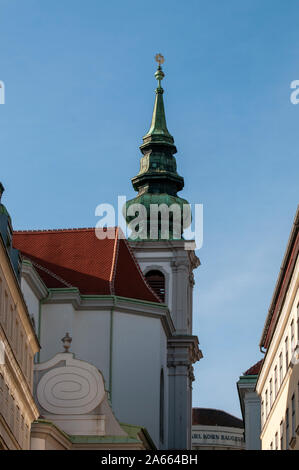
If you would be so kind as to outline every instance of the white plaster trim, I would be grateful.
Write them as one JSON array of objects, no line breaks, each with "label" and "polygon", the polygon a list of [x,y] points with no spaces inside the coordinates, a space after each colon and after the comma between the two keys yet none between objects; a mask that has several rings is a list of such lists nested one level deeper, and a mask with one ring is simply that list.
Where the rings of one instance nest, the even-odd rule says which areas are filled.
[{"label": "white plaster trim", "polygon": [[40,277],[29,260],[23,260],[22,265],[22,276],[26,281],[39,300],[40,300],[46,297],[48,293],[48,291],[46,287],[42,281]]},{"label": "white plaster trim", "polygon": [[164,329],[167,336],[173,335],[175,329],[168,307],[161,303],[155,305],[154,303],[130,300],[130,298],[124,298],[116,296],[99,297],[95,296],[90,298],[84,296],[80,296],[79,290],[51,290],[50,288],[48,298],[43,303],[42,305],[60,303],[71,303],[76,311],[91,310],[104,311],[113,309],[119,312],[151,317],[156,318],[161,320]]},{"label": "white plaster trim", "polygon": [[[69,353],[59,353],[49,361],[35,366],[35,370],[40,371],[48,370],[41,378],[38,383],[36,392],[38,401],[42,408],[52,414],[68,416],[88,414],[98,406],[103,400],[105,396],[105,391],[103,378],[96,367],[86,362],[75,359],[73,354]],[[66,365],[55,367],[62,360]]]},{"label": "white plaster trim", "polygon": [[41,450],[35,448],[35,444],[39,442],[43,441],[45,447],[46,441],[48,436],[58,443],[68,451],[72,446],[71,442],[64,432],[52,422],[44,422],[39,420],[33,423],[32,422],[31,433],[31,450]]}]

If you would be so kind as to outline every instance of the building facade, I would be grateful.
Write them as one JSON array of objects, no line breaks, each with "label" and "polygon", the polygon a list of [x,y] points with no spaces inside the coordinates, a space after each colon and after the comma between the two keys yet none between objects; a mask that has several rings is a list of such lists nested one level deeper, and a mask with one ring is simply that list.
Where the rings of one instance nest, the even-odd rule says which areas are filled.
[{"label": "building facade", "polygon": [[299,235],[298,231],[299,221],[299,207],[298,207],[282,264],[263,331],[260,346],[265,355],[262,367],[260,371],[256,387],[257,392],[261,398],[261,441],[263,450],[274,450],[299,449],[299,362],[298,358],[299,324]]},{"label": "building facade", "polygon": [[237,383],[237,386],[244,426],[245,448],[247,450],[261,450],[261,445],[260,435],[261,431],[261,413],[260,398],[255,389],[259,372],[261,368],[263,360],[261,360],[255,364],[242,375]]},{"label": "building facade", "polygon": [[33,388],[33,357],[39,350],[39,344],[20,287],[20,261],[19,252],[12,247],[12,224],[10,216],[5,207],[1,202],[1,198],[4,188],[0,182],[0,449],[16,450],[21,449],[27,451],[30,447],[30,434],[32,422],[39,417],[39,413],[32,394]]},{"label": "building facade", "polygon": [[[21,281],[22,294],[19,289],[18,308],[27,308],[19,319],[25,329],[16,339],[15,348],[25,348],[19,358],[20,364],[12,363],[11,370],[23,369],[29,399],[33,383],[33,356],[35,355],[34,378],[34,399],[30,396],[31,414],[21,409],[21,428],[24,419],[25,439],[21,447],[28,448],[30,424],[34,420],[31,432],[31,449],[37,449],[191,449],[193,363],[202,357],[197,338],[192,332],[193,271],[200,263],[192,247],[188,249],[181,233],[190,221],[190,206],[176,194],[184,186],[184,180],[176,171],[174,140],[167,130],[161,83],[164,74],[159,64],[156,74],[158,84],[151,128],[143,140],[140,172],[132,181],[139,195],[126,206],[127,223],[132,221],[132,205],[136,202],[144,204],[149,223],[151,203],[163,204],[169,209],[175,203],[181,208],[186,204],[189,210],[180,214],[179,223],[170,217],[170,236],[164,237],[164,219],[160,217],[155,235],[148,228],[145,233],[152,235],[145,240],[134,236],[128,242],[117,227],[108,228],[103,238],[94,228],[24,231],[14,231],[12,256],[19,252],[22,256],[22,263],[17,264]],[[11,406],[5,388],[2,400],[6,414]],[[64,344],[65,352],[61,352],[61,338]],[[4,303],[7,305],[4,283]],[[70,340],[73,352],[68,351]]]},{"label": "building facade", "polygon": [[221,410],[201,408],[193,408],[192,429],[192,450],[244,450],[244,434],[243,421]]}]

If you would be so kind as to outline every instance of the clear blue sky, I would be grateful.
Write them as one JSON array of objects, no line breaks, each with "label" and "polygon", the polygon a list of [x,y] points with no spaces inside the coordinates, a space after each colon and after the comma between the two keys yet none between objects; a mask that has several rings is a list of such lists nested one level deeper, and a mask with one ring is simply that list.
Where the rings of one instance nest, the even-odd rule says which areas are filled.
[{"label": "clear blue sky", "polygon": [[6,84],[6,104],[0,106],[0,122],[1,180],[6,188],[4,202],[10,210],[15,229],[35,229],[94,226],[97,220],[94,215],[96,205],[103,202],[117,203],[117,195],[134,196],[130,180],[138,171],[141,139],[149,127],[154,98],[154,54],[161,51],[166,58],[164,87],[168,127],[176,141],[178,170],[185,179],[185,188],[180,194],[191,202],[204,204],[204,245],[199,254],[202,264],[197,271],[194,301],[194,333],[199,336],[204,358],[195,369],[194,406],[220,408],[240,416],[236,384],[238,377],[261,357],[258,344],[298,201],[299,107],[290,103],[290,82],[299,78],[299,4],[297,0],[209,0],[165,1],[37,0],[0,0],[0,79]]}]

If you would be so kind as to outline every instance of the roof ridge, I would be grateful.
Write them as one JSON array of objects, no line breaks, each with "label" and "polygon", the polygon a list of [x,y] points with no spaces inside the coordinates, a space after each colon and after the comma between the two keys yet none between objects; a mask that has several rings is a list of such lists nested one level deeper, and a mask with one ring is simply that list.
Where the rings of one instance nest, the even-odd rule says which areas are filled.
[{"label": "roof ridge", "polygon": [[[95,227],[83,227],[81,228],[71,228],[51,229],[47,229],[27,230],[14,230],[13,233],[16,234],[32,234],[51,233],[60,233],[82,231],[90,231],[95,230]],[[111,229],[116,228],[114,227],[108,228]]]},{"label": "roof ridge", "polygon": [[70,288],[74,288],[74,286],[73,286],[62,278],[43,266],[39,264],[34,261],[29,257],[28,256],[24,256],[24,258],[28,259],[32,265],[45,272],[63,284]]},{"label": "roof ridge", "polygon": [[114,244],[112,261],[111,266],[111,270],[110,274],[109,283],[110,291],[111,295],[115,295],[115,288],[114,284],[116,273],[116,268],[119,250],[119,239],[118,237],[119,231],[118,227],[116,227],[115,234],[115,240]]}]

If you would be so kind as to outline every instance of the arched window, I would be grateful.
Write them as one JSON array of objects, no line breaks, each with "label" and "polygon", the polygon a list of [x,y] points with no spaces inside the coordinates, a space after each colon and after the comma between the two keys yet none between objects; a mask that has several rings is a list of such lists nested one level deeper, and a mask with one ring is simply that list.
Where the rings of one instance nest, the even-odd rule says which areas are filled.
[{"label": "arched window", "polygon": [[160,427],[159,425],[160,431],[160,441],[163,445],[164,441],[164,374],[163,369],[161,369],[160,378]]},{"label": "arched window", "polygon": [[165,278],[164,276],[160,271],[156,270],[152,270],[145,274],[146,280],[147,282],[152,289],[158,296],[161,300],[163,302],[165,302]]}]

